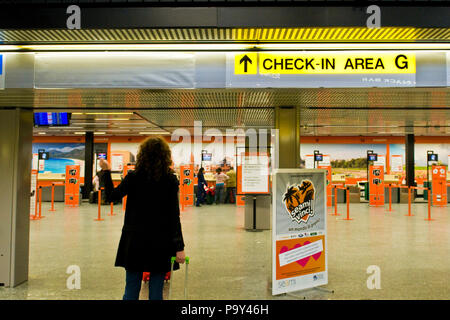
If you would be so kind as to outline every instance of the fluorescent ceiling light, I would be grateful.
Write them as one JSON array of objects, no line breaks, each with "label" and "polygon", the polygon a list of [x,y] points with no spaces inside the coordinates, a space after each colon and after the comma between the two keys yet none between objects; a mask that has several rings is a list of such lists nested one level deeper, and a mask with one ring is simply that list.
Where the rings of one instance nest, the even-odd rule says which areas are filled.
[{"label": "fluorescent ceiling light", "polygon": [[94,120],[105,121],[121,121],[132,120],[129,118],[97,118]]},{"label": "fluorescent ceiling light", "polygon": [[[135,113],[123,112],[88,112],[84,113],[72,113],[72,115],[132,115]],[[1,45],[0,48],[1,50]]]},{"label": "fluorescent ceiling light", "polygon": [[94,132],[94,135],[103,135],[107,133],[104,132]]},{"label": "fluorescent ceiling light", "polygon": [[85,132],[74,132],[74,134],[85,134]]},{"label": "fluorescent ceiling light", "polygon": [[450,50],[450,43],[428,43],[398,42],[394,43],[390,42],[386,43],[378,42],[376,43],[265,43],[261,44],[243,43],[225,43],[183,44],[136,44],[132,45],[122,44],[112,44],[108,45],[102,44],[76,45],[78,44],[68,45],[0,45],[0,51],[51,51],[55,52],[62,51],[120,51],[127,55],[131,51],[230,51],[265,50]]},{"label": "fluorescent ceiling light", "polygon": [[167,132],[139,132],[139,134],[144,135],[167,135],[171,133]]},{"label": "fluorescent ceiling light", "polygon": [[45,133],[47,132],[38,132],[38,134],[43,135],[47,134]]}]

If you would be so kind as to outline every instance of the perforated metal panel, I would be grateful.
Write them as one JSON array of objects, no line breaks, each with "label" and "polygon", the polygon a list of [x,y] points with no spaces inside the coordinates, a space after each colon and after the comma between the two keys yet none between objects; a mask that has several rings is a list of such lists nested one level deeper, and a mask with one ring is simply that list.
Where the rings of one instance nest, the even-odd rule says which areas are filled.
[{"label": "perforated metal panel", "polygon": [[5,30],[0,30],[0,40],[5,44],[48,44],[93,43],[97,44],[106,43],[179,43],[224,42],[256,42],[260,43],[281,42],[412,42],[416,41],[435,42],[443,42],[450,41],[450,29],[445,28],[384,27],[377,29],[371,29],[363,27],[349,27],[329,28],[322,28],[171,28],[149,29],[82,29],[78,30],[58,29]]}]

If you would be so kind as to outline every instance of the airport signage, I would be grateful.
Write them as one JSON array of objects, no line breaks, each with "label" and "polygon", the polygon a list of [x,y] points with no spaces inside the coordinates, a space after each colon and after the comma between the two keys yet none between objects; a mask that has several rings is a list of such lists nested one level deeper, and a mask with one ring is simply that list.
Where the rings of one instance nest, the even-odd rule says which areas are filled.
[{"label": "airport signage", "polygon": [[235,56],[235,74],[255,74],[259,72],[261,74],[410,74],[416,72],[415,55],[410,53],[372,53],[368,52],[350,53],[290,53],[263,53],[249,53],[239,54]]},{"label": "airport signage", "polygon": [[326,229],[326,170],[290,169],[279,169],[274,172],[272,188],[273,194],[272,217],[273,221],[272,252],[272,294],[275,295],[314,287],[327,284],[328,280]]},{"label": "airport signage", "polygon": [[357,87],[416,87],[416,54],[404,51],[393,52],[389,51],[359,51],[327,52],[321,51],[301,52],[295,51],[273,52],[261,52],[227,53],[227,76],[226,83],[227,87],[244,88],[334,88]]}]

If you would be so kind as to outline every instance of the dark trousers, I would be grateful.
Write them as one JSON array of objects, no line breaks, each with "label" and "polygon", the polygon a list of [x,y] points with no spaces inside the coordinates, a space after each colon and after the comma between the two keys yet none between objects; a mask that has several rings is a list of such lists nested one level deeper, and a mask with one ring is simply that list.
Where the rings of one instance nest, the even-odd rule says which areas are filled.
[{"label": "dark trousers", "polygon": [[[143,279],[143,272],[135,272],[126,270],[126,281],[125,292],[122,300],[139,300],[139,296]],[[163,290],[165,274],[167,274],[163,272],[150,272],[149,289],[149,300],[163,300]]]},{"label": "dark trousers", "polygon": [[236,201],[236,187],[227,187],[226,190],[225,203],[235,203]]},{"label": "dark trousers", "polygon": [[197,190],[197,195],[196,204],[197,206],[201,204],[205,203],[206,199],[206,192],[203,185],[198,185]]}]

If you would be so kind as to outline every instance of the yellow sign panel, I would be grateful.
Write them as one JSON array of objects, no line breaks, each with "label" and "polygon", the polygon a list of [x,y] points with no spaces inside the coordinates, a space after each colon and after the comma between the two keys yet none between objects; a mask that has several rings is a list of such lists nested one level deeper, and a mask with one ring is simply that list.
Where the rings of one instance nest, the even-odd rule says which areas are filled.
[{"label": "yellow sign panel", "polygon": [[363,74],[384,73],[388,74],[409,73],[416,73],[415,54],[377,53],[354,53],[294,54],[260,53],[260,74],[274,73],[279,74]]},{"label": "yellow sign panel", "polygon": [[[334,53],[259,53],[259,73],[262,74],[410,74],[416,72],[416,63],[414,54],[406,53],[373,53],[369,52],[353,53],[344,52],[346,53],[332,52]],[[243,73],[239,72],[237,63],[240,63],[239,68],[242,68],[243,55],[235,56],[235,74],[250,74],[249,70],[247,65],[247,72]],[[252,65],[254,72],[251,74],[256,74],[256,65]]]},{"label": "yellow sign panel", "polygon": [[258,58],[258,54],[256,53],[248,53],[244,54],[239,54],[235,55],[234,59],[235,67],[235,74],[257,74]]}]

